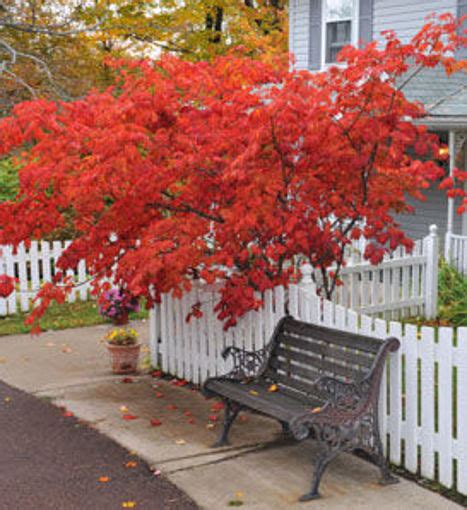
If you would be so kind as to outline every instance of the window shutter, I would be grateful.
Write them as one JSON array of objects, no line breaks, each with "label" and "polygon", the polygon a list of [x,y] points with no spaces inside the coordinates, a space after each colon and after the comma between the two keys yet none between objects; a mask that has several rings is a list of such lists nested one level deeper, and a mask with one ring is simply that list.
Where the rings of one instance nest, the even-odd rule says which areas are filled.
[{"label": "window shutter", "polygon": [[[457,11],[457,17],[460,19],[462,16],[467,15],[467,0],[458,0]],[[463,47],[459,48],[456,54],[456,56],[458,60],[467,59],[467,47]],[[465,20],[461,29],[460,28],[460,33],[462,33],[462,29],[465,30],[467,29],[467,23]]]},{"label": "window shutter", "polygon": [[358,39],[360,45],[364,45],[369,42],[373,39],[373,0],[359,0],[359,35]]},{"label": "window shutter", "polygon": [[322,0],[310,0],[310,25],[309,48],[309,59],[308,68],[311,70],[319,70],[321,67],[321,49],[322,27]]}]

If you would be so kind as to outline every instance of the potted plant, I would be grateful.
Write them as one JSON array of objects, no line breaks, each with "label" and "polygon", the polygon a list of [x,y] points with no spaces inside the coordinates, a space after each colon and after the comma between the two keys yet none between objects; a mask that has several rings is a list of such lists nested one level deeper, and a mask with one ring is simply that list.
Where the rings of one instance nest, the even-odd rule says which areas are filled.
[{"label": "potted plant", "polygon": [[121,327],[109,331],[105,338],[110,356],[112,370],[114,374],[128,374],[137,372],[139,355],[141,346],[138,340],[138,334],[133,328],[127,327]]},{"label": "potted plant", "polygon": [[138,312],[140,308],[138,298],[132,295],[123,289],[113,288],[103,293],[99,299],[99,311],[101,315],[110,319],[115,325],[124,325],[128,323],[130,312]]}]

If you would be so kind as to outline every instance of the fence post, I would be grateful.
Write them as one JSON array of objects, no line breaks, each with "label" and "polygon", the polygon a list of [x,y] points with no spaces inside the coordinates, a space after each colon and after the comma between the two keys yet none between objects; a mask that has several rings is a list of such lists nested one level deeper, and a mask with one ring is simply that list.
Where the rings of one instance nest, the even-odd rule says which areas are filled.
[{"label": "fence post", "polygon": [[424,298],[425,304],[425,315],[427,319],[435,318],[437,314],[438,298],[438,275],[439,253],[439,243],[438,230],[436,225],[431,225],[429,235],[424,240],[424,252],[427,259],[425,277],[425,294]]},{"label": "fence post", "polygon": [[161,304],[156,304],[149,312],[149,331],[150,335],[149,342],[150,354],[151,362],[152,366],[157,367],[160,365],[159,352],[159,344],[161,329]]},{"label": "fence post", "polygon": [[307,291],[316,292],[316,286],[313,280],[313,276],[312,276],[314,271],[313,267],[309,264],[304,264],[301,268],[302,277],[299,286]]},{"label": "fence post", "polygon": [[444,256],[447,262],[451,262],[452,256],[452,232],[448,231],[447,231],[445,235]]}]

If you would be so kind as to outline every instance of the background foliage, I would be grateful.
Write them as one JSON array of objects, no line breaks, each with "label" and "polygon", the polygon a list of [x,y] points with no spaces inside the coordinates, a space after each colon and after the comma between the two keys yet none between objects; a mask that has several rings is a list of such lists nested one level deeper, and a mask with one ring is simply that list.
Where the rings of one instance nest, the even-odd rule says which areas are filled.
[{"label": "background foliage", "polygon": [[9,112],[13,105],[23,100],[44,96],[68,100],[80,97],[94,87],[101,89],[113,81],[112,71],[104,63],[108,57],[156,57],[165,52],[176,54],[181,58],[191,60],[208,60],[241,45],[245,54],[255,58],[268,58],[272,55],[283,54],[287,51],[287,2],[283,0],[193,0],[187,3],[170,0],[147,1],[135,0],[3,0],[0,5],[0,116]]},{"label": "background foliage", "polygon": [[455,326],[467,326],[467,278],[442,259],[440,266],[439,281],[439,318]]},{"label": "background foliage", "polygon": [[14,199],[19,189],[19,180],[17,170],[12,163],[11,158],[0,159],[0,202]]}]

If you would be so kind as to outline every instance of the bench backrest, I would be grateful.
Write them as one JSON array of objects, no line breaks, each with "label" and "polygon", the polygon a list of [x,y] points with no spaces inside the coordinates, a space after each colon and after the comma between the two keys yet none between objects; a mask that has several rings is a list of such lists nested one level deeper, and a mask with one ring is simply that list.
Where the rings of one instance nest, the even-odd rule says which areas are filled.
[{"label": "bench backrest", "polygon": [[316,393],[313,383],[321,376],[331,376],[342,381],[360,381],[368,375],[384,342],[375,338],[340,331],[299,321],[286,316],[278,325],[271,341],[271,348],[269,360],[264,375],[276,381],[280,386],[302,394]]}]

